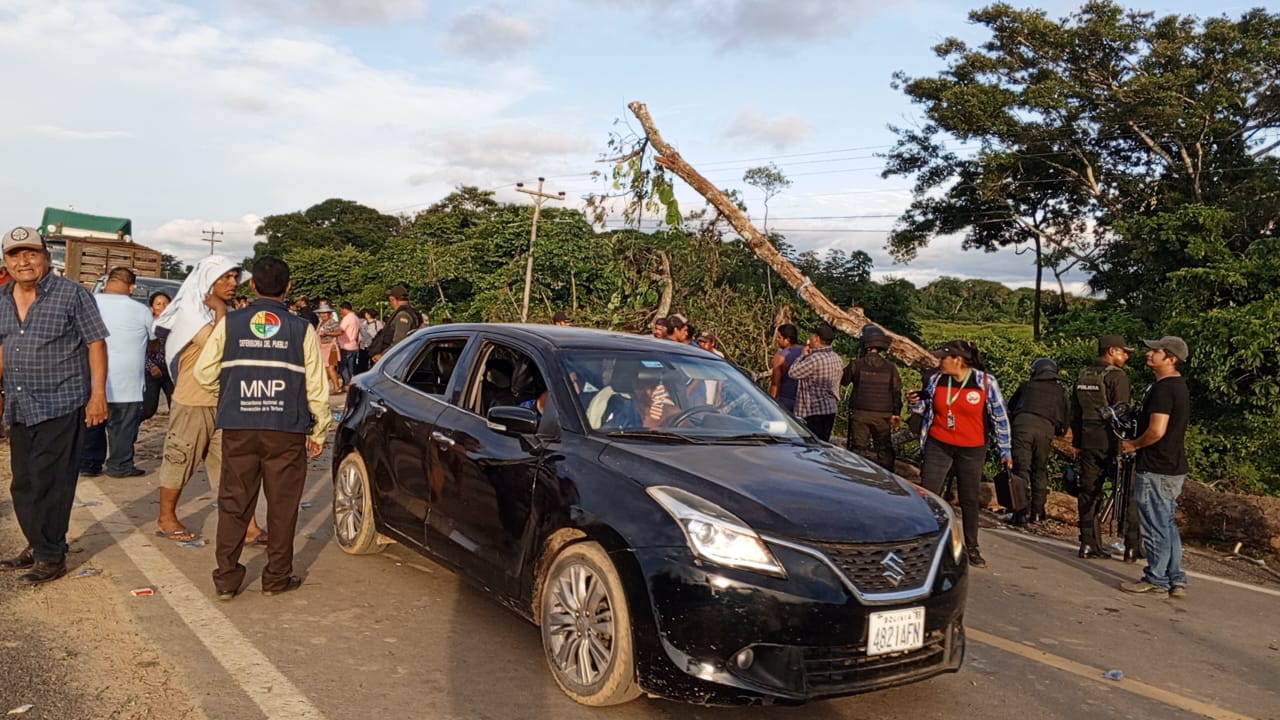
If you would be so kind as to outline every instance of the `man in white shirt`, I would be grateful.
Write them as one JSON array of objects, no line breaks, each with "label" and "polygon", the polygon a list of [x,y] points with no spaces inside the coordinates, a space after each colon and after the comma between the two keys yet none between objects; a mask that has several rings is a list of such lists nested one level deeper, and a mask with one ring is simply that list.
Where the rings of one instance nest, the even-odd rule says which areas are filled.
[{"label": "man in white shirt", "polygon": [[145,359],[148,340],[153,339],[152,315],[145,305],[129,297],[136,282],[136,275],[131,269],[122,266],[112,269],[108,275],[103,291],[94,297],[109,335],[106,341],[108,360],[107,391],[108,417],[105,424],[87,428],[80,463],[81,475],[98,476],[104,471],[108,476],[117,478],[143,476],[146,472],[134,465],[134,449],[142,416],[143,397],[145,385]]}]

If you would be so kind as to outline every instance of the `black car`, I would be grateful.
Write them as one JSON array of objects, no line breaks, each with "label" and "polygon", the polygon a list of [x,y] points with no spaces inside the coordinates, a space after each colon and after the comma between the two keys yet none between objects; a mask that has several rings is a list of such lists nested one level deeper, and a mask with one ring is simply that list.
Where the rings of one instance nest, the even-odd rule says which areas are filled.
[{"label": "black car", "polygon": [[947,503],[849,452],[818,440],[732,365],[695,347],[644,337],[567,327],[481,324],[435,326],[406,338],[353,383],[334,446],[334,534],[343,551],[363,555],[397,541],[446,565],[540,627],[547,662],[559,686],[576,701],[590,705],[618,704],[643,694],[709,704],[791,702],[853,694],[908,683],[959,669],[966,645],[962,621],[968,571],[960,529]]}]

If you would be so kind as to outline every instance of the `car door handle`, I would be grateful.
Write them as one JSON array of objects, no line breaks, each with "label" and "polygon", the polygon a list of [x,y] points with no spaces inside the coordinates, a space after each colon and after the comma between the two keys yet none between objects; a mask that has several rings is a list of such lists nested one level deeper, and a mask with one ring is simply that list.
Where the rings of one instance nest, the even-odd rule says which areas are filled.
[{"label": "car door handle", "polygon": [[439,443],[446,448],[452,448],[457,442],[440,431],[433,431],[431,436],[433,440]]},{"label": "car door handle", "polygon": [[371,400],[369,403],[369,407],[376,417],[381,417],[387,410],[387,406],[379,400]]}]

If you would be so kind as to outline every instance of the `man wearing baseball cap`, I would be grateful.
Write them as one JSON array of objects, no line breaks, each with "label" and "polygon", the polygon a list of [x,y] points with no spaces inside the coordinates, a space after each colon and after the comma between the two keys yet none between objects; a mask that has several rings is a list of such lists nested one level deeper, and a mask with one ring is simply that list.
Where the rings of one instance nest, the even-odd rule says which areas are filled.
[{"label": "man wearing baseball cap", "polygon": [[1179,529],[1175,517],[1177,501],[1189,470],[1185,449],[1185,436],[1190,416],[1189,390],[1181,371],[1189,356],[1187,344],[1181,337],[1166,336],[1156,340],[1143,340],[1147,348],[1147,364],[1154,372],[1156,380],[1144,397],[1137,438],[1120,442],[1124,453],[1137,452],[1135,496],[1147,561],[1142,578],[1138,581],[1122,583],[1120,587],[1123,591],[1181,598],[1186,596],[1187,576],[1181,567],[1182,549]]},{"label": "man wearing baseball cap", "polygon": [[5,234],[0,246],[13,281],[0,286],[0,381],[4,394],[4,423],[11,426],[10,436],[13,506],[28,546],[14,557],[0,560],[0,569],[26,570],[18,581],[32,585],[53,581],[66,573],[67,534],[85,428],[99,425],[107,419],[107,331],[91,294],[80,284],[52,272],[51,257],[36,229],[18,226]]}]

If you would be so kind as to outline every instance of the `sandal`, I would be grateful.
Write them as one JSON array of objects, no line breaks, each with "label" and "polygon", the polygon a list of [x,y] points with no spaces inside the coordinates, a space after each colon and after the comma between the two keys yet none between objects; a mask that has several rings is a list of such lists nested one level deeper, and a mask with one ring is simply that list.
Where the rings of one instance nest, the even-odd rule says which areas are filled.
[{"label": "sandal", "polygon": [[201,536],[197,533],[190,532],[185,529],[179,529],[168,531],[158,529],[154,532],[155,536],[165,538],[177,542],[184,542],[197,539]]},{"label": "sandal", "polygon": [[269,536],[267,531],[263,530],[252,540],[246,540],[245,544],[251,546],[264,547],[268,545],[269,541]]}]

